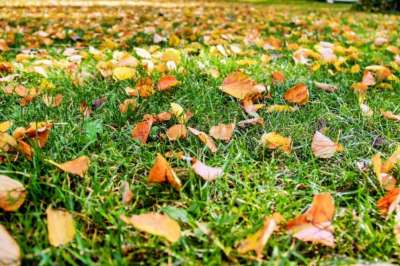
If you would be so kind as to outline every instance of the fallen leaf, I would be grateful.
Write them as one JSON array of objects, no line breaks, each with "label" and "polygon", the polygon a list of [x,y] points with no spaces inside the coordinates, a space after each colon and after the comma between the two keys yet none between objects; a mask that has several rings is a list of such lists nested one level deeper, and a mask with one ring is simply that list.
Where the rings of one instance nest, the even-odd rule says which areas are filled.
[{"label": "fallen leaf", "polygon": [[380,212],[380,214],[387,217],[396,210],[400,202],[400,188],[395,188],[389,191],[388,191],[386,195],[380,199],[379,199],[377,203],[377,207]]},{"label": "fallen leaf", "polygon": [[231,138],[234,130],[235,128],[235,124],[231,123],[229,124],[219,124],[210,128],[209,135],[214,138],[219,140],[230,141]]},{"label": "fallen leaf", "polygon": [[280,149],[287,153],[290,153],[291,151],[292,140],[288,137],[284,137],[281,135],[275,132],[271,132],[269,133],[264,133],[261,138],[261,144],[269,148],[270,149]]},{"label": "fallen leaf", "polygon": [[73,240],[75,235],[75,227],[73,219],[71,214],[67,211],[52,209],[54,208],[50,207],[46,209],[47,218],[48,238],[51,245],[55,247],[61,246],[66,244]]},{"label": "fallen leaf", "polygon": [[397,115],[390,111],[387,111],[381,110],[381,113],[384,118],[397,121],[398,122],[400,122],[400,115]]},{"label": "fallen leaf", "polygon": [[213,140],[210,136],[205,133],[194,128],[188,127],[189,131],[193,134],[197,136],[210,150],[210,151],[214,153],[217,152],[217,148]]},{"label": "fallen leaf", "polygon": [[139,81],[136,85],[135,89],[137,90],[139,95],[142,97],[148,97],[154,94],[154,90],[153,83],[151,78],[146,78],[139,80]]},{"label": "fallen leaf", "polygon": [[367,71],[364,71],[361,83],[366,85],[367,86],[372,86],[376,84],[376,81],[373,74],[369,71],[365,70]]},{"label": "fallen leaf", "polygon": [[343,146],[334,142],[329,138],[324,135],[320,132],[318,131],[317,130],[315,134],[314,134],[311,146],[314,155],[319,158],[330,158],[337,152],[339,152],[343,150]]},{"label": "fallen leaf", "polygon": [[11,178],[7,176],[0,175],[0,208],[6,211],[14,211],[18,210],[23,203],[25,199],[26,195],[26,191],[22,183]]},{"label": "fallen leaf", "polygon": [[53,164],[63,171],[67,173],[68,173],[82,177],[84,177],[85,174],[89,167],[90,161],[90,159],[86,156],[81,156],[76,159],[59,164],[49,160],[49,162]]},{"label": "fallen leaf", "polygon": [[125,99],[119,106],[119,110],[121,113],[125,113],[129,110],[134,110],[137,106],[137,101],[134,99]]},{"label": "fallen leaf", "polygon": [[157,122],[162,122],[169,121],[171,119],[172,115],[170,112],[162,112],[153,117]]},{"label": "fallen leaf", "polygon": [[169,128],[166,133],[167,136],[170,141],[174,141],[180,139],[185,139],[187,136],[187,131],[186,126],[181,124],[176,124],[178,125],[174,125]]},{"label": "fallen leaf", "polygon": [[180,124],[185,124],[188,120],[189,119],[184,111],[183,107],[180,105],[176,103],[171,103],[170,106],[170,111],[177,119]]},{"label": "fallen leaf", "polygon": [[130,203],[131,202],[133,198],[133,194],[129,187],[129,183],[127,181],[123,181],[121,185],[120,192],[121,190],[122,196],[122,203],[126,205]]},{"label": "fallen leaf", "polygon": [[21,265],[21,254],[20,249],[18,244],[14,239],[8,232],[4,226],[0,224],[0,265],[5,266],[17,266]]},{"label": "fallen leaf", "polygon": [[162,183],[167,182],[177,190],[181,190],[182,184],[180,180],[177,176],[175,172],[166,160],[161,154],[157,154],[157,156],[152,168],[151,169],[149,173],[148,182],[151,183]]},{"label": "fallen leaf", "polygon": [[298,110],[298,108],[296,105],[295,107],[287,105],[281,105],[276,104],[266,107],[267,112],[271,113],[276,112],[294,112]]},{"label": "fallen leaf", "polygon": [[263,88],[256,85],[255,81],[251,80],[247,75],[241,72],[235,72],[230,74],[225,78],[221,87],[220,88],[222,91],[238,99],[242,100],[246,98],[250,98],[257,94],[259,94],[265,91],[265,87]]},{"label": "fallen leaf", "polygon": [[274,83],[283,83],[285,81],[285,77],[283,73],[279,71],[276,71],[272,73],[272,79]]},{"label": "fallen leaf", "polygon": [[264,121],[263,118],[259,117],[255,117],[257,118],[253,118],[244,120],[238,122],[238,126],[243,128],[248,126],[249,125],[264,125]]},{"label": "fallen leaf", "polygon": [[265,104],[254,104],[252,99],[247,98],[243,100],[242,101],[242,106],[243,108],[246,112],[248,114],[251,116],[255,117],[259,117],[259,114],[258,116],[257,111],[265,106]]},{"label": "fallen leaf", "polygon": [[264,220],[263,227],[253,234],[249,236],[238,244],[237,251],[241,254],[243,254],[253,250],[255,251],[258,259],[262,259],[263,255],[263,250],[265,245],[272,234],[278,228],[278,224],[283,221],[283,217],[278,213],[276,213],[269,217],[265,217]]},{"label": "fallen leaf", "polygon": [[151,128],[153,124],[154,120],[153,118],[149,118],[136,124],[134,128],[132,129],[131,134],[132,138],[136,140],[137,140],[143,144],[145,144],[147,141]]},{"label": "fallen leaf", "polygon": [[84,100],[82,103],[81,101],[80,107],[80,111],[85,117],[89,117],[93,112],[93,111]]},{"label": "fallen leaf", "polygon": [[314,83],[316,87],[317,88],[327,92],[331,93],[335,92],[338,88],[337,86],[326,83],[322,83],[315,81],[314,82]]},{"label": "fallen leaf", "polygon": [[373,168],[375,174],[381,186],[385,189],[389,191],[395,188],[397,181],[393,176],[388,173],[384,172],[383,171],[383,165],[381,157],[379,154],[376,154],[372,156],[371,161]]},{"label": "fallen leaf", "polygon": [[126,67],[117,67],[113,69],[113,76],[115,80],[120,80],[118,81],[125,80],[131,79],[135,77],[135,70],[134,68]]},{"label": "fallen leaf", "polygon": [[9,130],[13,124],[12,121],[3,121],[5,122],[0,122],[0,133],[3,133]]},{"label": "fallen leaf", "polygon": [[179,224],[168,216],[157,213],[152,212],[138,215],[133,215],[130,217],[126,217],[125,215],[121,215],[120,218],[122,221],[135,227],[137,230],[148,233],[166,238],[169,241],[173,243],[179,240],[181,233]]},{"label": "fallen leaf", "polygon": [[42,99],[45,105],[49,107],[53,107],[53,108],[57,107],[61,105],[63,99],[63,95],[61,94],[57,94],[57,95],[53,97],[54,96],[50,96],[46,94],[42,96]]},{"label": "fallen leaf", "polygon": [[93,99],[92,106],[93,110],[95,110],[99,108],[104,105],[107,101],[107,97],[105,96],[98,98],[94,100]]},{"label": "fallen leaf", "polygon": [[331,223],[334,215],[335,211],[334,201],[330,193],[320,193],[322,194],[315,195],[311,207],[307,211],[294,219],[289,221],[287,225],[288,229],[293,235],[294,237],[303,241],[322,244],[331,247],[335,247],[335,240],[333,234],[334,230]]},{"label": "fallen leaf", "polygon": [[[37,141],[38,147],[43,148],[46,144],[48,140],[49,135],[53,125],[52,124],[51,122],[34,122],[29,124],[29,127],[26,128],[24,132],[25,135],[30,138]],[[15,138],[19,138],[15,135],[15,130],[13,134]]]},{"label": "fallen leaf", "polygon": [[168,90],[178,85],[179,83],[179,81],[173,76],[168,75],[160,78],[157,85],[158,90],[163,91]]},{"label": "fallen leaf", "polygon": [[223,169],[218,167],[212,167],[208,166],[197,159],[193,158],[192,161],[192,168],[196,174],[203,178],[206,181],[212,181],[219,177],[223,175]]},{"label": "fallen leaf", "polygon": [[291,88],[285,92],[284,97],[285,100],[290,103],[296,103],[294,104],[304,105],[308,102],[309,98],[309,94],[308,89],[306,85],[302,83],[299,83]]}]

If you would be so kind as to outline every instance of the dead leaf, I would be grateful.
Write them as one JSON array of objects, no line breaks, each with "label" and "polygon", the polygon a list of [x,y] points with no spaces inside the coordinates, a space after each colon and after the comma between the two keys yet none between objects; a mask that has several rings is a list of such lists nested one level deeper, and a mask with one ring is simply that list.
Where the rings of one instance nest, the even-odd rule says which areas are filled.
[{"label": "dead leaf", "polygon": [[366,85],[367,86],[372,86],[376,84],[376,81],[373,74],[369,71],[365,70],[367,71],[364,71],[361,83]]},{"label": "dead leaf", "polygon": [[306,85],[302,83],[299,83],[291,88],[285,92],[284,97],[285,100],[290,103],[293,103],[301,105],[305,105],[309,100],[309,94],[308,89]]},{"label": "dead leaf", "polygon": [[137,101],[134,99],[125,99],[124,102],[119,105],[119,110],[121,113],[125,113],[129,110],[134,110],[137,106]]},{"label": "dead leaf", "polygon": [[243,128],[248,126],[249,125],[264,125],[264,121],[263,118],[259,117],[255,117],[257,118],[254,118],[243,120],[239,122],[238,121],[238,126]]},{"label": "dead leaf", "polygon": [[0,265],[5,266],[17,266],[21,265],[21,254],[20,249],[18,244],[14,239],[8,232],[4,226],[0,224]]},{"label": "dead leaf", "polygon": [[335,211],[334,201],[330,193],[320,193],[322,194],[315,195],[311,206],[305,213],[288,222],[287,226],[289,231],[293,234],[294,237],[306,242],[319,243],[331,247],[335,247],[335,240],[333,234],[334,228],[333,230],[332,221]]},{"label": "dead leaf", "polygon": [[227,142],[230,141],[231,138],[233,134],[233,132],[235,128],[235,124],[231,123],[229,124],[219,124],[210,128],[209,135],[215,139],[227,141]]},{"label": "dead leaf", "polygon": [[238,99],[242,100],[246,98],[250,98],[265,91],[265,87],[256,86],[255,81],[251,80],[247,75],[241,72],[235,72],[230,74],[225,78],[221,87],[220,88],[222,91]]},{"label": "dead leaf", "polygon": [[276,213],[271,216],[264,218],[264,223],[262,228],[239,243],[239,245],[237,249],[240,254],[243,254],[253,250],[255,251],[258,259],[262,259],[263,255],[263,250],[265,245],[272,234],[278,228],[278,224],[283,221],[283,217],[278,213]]},{"label": "dead leaf", "polygon": [[285,81],[285,77],[283,73],[279,71],[276,71],[272,73],[272,79],[274,83],[284,83]]},{"label": "dead leaf", "polygon": [[383,165],[381,157],[379,154],[375,154],[374,156],[373,154],[371,161],[373,168],[375,174],[381,186],[385,189],[389,191],[395,188],[397,181],[393,176],[388,173],[384,172],[383,171]]},{"label": "dead leaf", "polygon": [[23,203],[25,199],[26,195],[26,191],[22,183],[11,178],[7,176],[0,175],[0,208],[6,211],[14,211],[18,210]]},{"label": "dead leaf", "polygon": [[170,141],[174,141],[180,139],[184,139],[186,138],[188,133],[187,132],[186,126],[181,124],[176,124],[178,125],[174,125],[169,128],[166,133],[167,136]]},{"label": "dead leaf", "polygon": [[170,106],[170,113],[174,115],[177,119],[180,124],[185,124],[189,119],[189,118],[184,111],[183,107],[180,105],[176,103],[171,103]]},{"label": "dead leaf", "polygon": [[9,130],[13,124],[13,122],[11,121],[2,121],[4,122],[0,122],[0,133],[3,133]]},{"label": "dead leaf", "polygon": [[148,97],[154,94],[154,90],[153,83],[151,78],[146,78],[139,80],[139,81],[136,85],[135,89],[137,90],[139,95],[142,97]]},{"label": "dead leaf", "polygon": [[49,160],[48,161],[56,166],[63,171],[67,173],[68,173],[82,177],[84,177],[85,174],[89,167],[90,161],[90,159],[86,156],[81,156],[76,159],[59,164]]},{"label": "dead leaf", "polygon": [[377,207],[380,212],[380,214],[387,217],[396,210],[400,202],[400,188],[395,188],[391,190],[390,190],[385,196],[378,200],[377,205]]},{"label": "dead leaf", "polygon": [[270,149],[280,149],[286,153],[290,153],[291,151],[292,142],[291,138],[287,137],[283,137],[283,136],[275,132],[272,132],[268,133],[264,133],[261,138],[261,144],[265,146]]},{"label": "dead leaf", "polygon": [[113,72],[113,78],[120,81],[122,80],[126,80],[131,79],[135,77],[135,72],[136,72],[134,68],[128,67],[116,67],[115,69],[114,67],[112,74]]},{"label": "dead leaf", "polygon": [[189,131],[193,134],[197,136],[210,150],[210,151],[214,153],[217,152],[217,148],[213,140],[210,136],[205,133],[194,128],[188,127]]},{"label": "dead leaf", "polygon": [[74,222],[72,216],[69,212],[62,210],[58,210],[51,208],[53,207],[48,207],[46,211],[47,217],[47,221],[48,235],[49,241],[52,246],[57,247],[64,245],[70,242],[74,239],[75,233],[75,227]]},{"label": "dead leaf", "polygon": [[338,88],[337,86],[326,83],[322,83],[315,81],[314,82],[314,83],[316,87],[317,88],[327,92],[331,93],[335,92]]},{"label": "dead leaf", "polygon": [[177,190],[181,190],[182,184],[180,180],[177,176],[175,172],[166,160],[161,154],[157,154],[156,160],[155,160],[154,164],[149,173],[148,182],[151,183],[162,183],[167,182]]},{"label": "dead leaf", "polygon": [[259,117],[259,115],[257,113],[257,111],[265,106],[265,104],[254,104],[252,99],[247,98],[241,101],[242,105],[242,106],[245,111],[251,116],[255,117]]},{"label": "dead leaf", "polygon": [[166,238],[169,241],[173,243],[179,240],[181,233],[179,224],[168,216],[157,213],[151,212],[147,213],[138,215],[134,215],[130,217],[126,217],[125,215],[121,215],[120,218],[122,221],[135,227],[137,230],[148,233]]},{"label": "dead leaf", "polygon": [[266,107],[267,112],[271,113],[276,112],[294,112],[298,110],[299,109],[296,105],[295,107],[287,105],[281,105],[276,104]]},{"label": "dead leaf", "polygon": [[381,110],[381,113],[384,118],[392,120],[399,122],[400,122],[400,115],[397,115],[390,111],[387,111]]},{"label": "dead leaf", "polygon": [[318,158],[322,158],[327,159],[325,158],[330,158],[337,152],[339,152],[343,150],[343,146],[334,142],[329,138],[324,135],[320,132],[318,131],[317,130],[315,134],[314,134],[311,146],[314,155]]},{"label": "dead leaf", "polygon": [[123,181],[121,185],[120,192],[121,190],[122,196],[122,203],[126,205],[130,203],[131,202],[133,198],[133,194],[129,187],[129,183],[127,181]]},{"label": "dead leaf", "polygon": [[173,76],[168,75],[166,76],[161,77],[157,85],[158,90],[163,91],[168,90],[178,85],[179,83],[179,81]]},{"label": "dead leaf", "polygon": [[203,178],[206,181],[212,181],[219,177],[223,175],[223,169],[218,167],[212,167],[208,166],[197,159],[193,158],[192,161],[192,168],[196,174]]},{"label": "dead leaf", "polygon": [[53,97],[54,96],[50,96],[46,94],[42,96],[42,99],[45,105],[49,107],[53,107],[53,108],[57,107],[61,105],[63,99],[63,95],[61,94],[57,94],[57,95]]},{"label": "dead leaf", "polygon": [[400,161],[400,145],[391,156],[383,163],[382,167],[382,171],[385,173],[389,173]]},{"label": "dead leaf", "polygon": [[145,144],[147,141],[151,128],[153,124],[154,120],[153,118],[149,118],[136,124],[134,128],[132,129],[131,134],[132,138],[136,140],[137,140],[143,144]]}]

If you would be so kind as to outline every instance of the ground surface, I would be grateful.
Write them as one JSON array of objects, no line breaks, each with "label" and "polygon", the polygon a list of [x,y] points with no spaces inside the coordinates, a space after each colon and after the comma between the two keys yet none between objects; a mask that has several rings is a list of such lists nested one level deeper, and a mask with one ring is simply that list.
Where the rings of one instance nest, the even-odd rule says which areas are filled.
[{"label": "ground surface", "polygon": [[[332,248],[296,240],[283,229],[273,234],[264,249],[264,263],[284,265],[308,264],[345,265],[360,262],[399,262],[400,250],[393,233],[393,217],[386,220],[379,215],[375,202],[385,194],[370,168],[361,172],[355,164],[379,152],[386,158],[395,150],[399,141],[400,123],[382,118],[379,109],[400,113],[400,86],[398,81],[386,81],[392,88],[369,87],[366,102],[375,114],[366,116],[360,109],[358,96],[350,86],[361,80],[365,67],[371,65],[387,65],[395,76],[399,76],[399,68],[394,61],[395,53],[388,51],[389,46],[400,47],[398,35],[399,17],[348,11],[342,6],[329,9],[322,5],[312,8],[305,5],[218,5],[210,7],[198,6],[176,8],[149,6],[145,7],[69,9],[46,8],[0,9],[0,39],[7,40],[9,49],[0,53],[1,62],[12,62],[14,70],[0,72],[1,78],[17,72],[13,80],[0,83],[0,121],[14,121],[10,132],[17,127],[25,127],[32,121],[52,121],[53,126],[47,144],[40,150],[37,146],[31,161],[21,154],[0,151],[0,172],[22,182],[27,188],[27,197],[20,209],[14,212],[0,212],[0,221],[21,246],[23,262],[27,265],[97,264],[106,265],[170,263],[188,265],[257,264],[252,253],[240,254],[235,250],[238,242],[259,228],[265,216],[278,212],[289,220],[307,210],[315,193],[330,192],[335,200],[336,214],[333,222],[336,247]],[[131,129],[146,115],[168,111],[173,101],[194,114],[187,124],[205,132],[218,123],[235,123],[251,117],[241,107],[239,101],[218,89],[225,77],[236,70],[241,70],[258,83],[266,84],[272,97],[264,95],[257,101],[266,105],[285,104],[282,93],[297,83],[304,82],[310,90],[310,101],[295,112],[268,112],[265,108],[257,111],[266,123],[235,129],[231,142],[216,141],[219,150],[213,154],[191,133],[186,139],[173,142],[165,138],[164,131],[177,122],[175,118],[153,126],[146,145],[131,139]],[[146,181],[157,153],[164,154],[169,151],[181,151],[210,165],[223,167],[226,174],[212,182],[205,182],[193,172],[187,162],[176,158],[167,159],[182,181],[183,187],[179,192],[167,184],[151,185]],[[137,109],[120,113],[119,104],[130,97],[125,92],[126,87],[134,88],[138,80],[149,75],[155,84],[167,69],[164,62],[156,57],[172,46],[180,54],[180,61],[174,57],[176,69],[168,72],[181,82],[171,91],[157,92],[148,98],[137,97]],[[137,231],[120,220],[120,214],[138,214],[150,211],[165,213],[176,219],[182,228],[183,235],[177,243],[171,245],[161,238]],[[49,205],[68,210],[74,216],[77,232],[74,241],[62,247],[51,247],[47,239],[46,210]],[[110,76],[105,77],[99,72],[98,61],[111,61],[114,51],[126,51],[138,59],[135,78],[120,81]],[[330,64],[311,57],[308,65],[294,62],[293,53],[301,47],[314,50],[320,41],[330,42],[349,50],[334,50],[343,62]],[[325,134],[344,146],[344,151],[327,160],[316,159],[310,148],[313,132],[326,126]],[[274,131],[293,139],[293,151],[289,154],[264,148],[260,144],[261,134]],[[47,161],[65,162],[81,155],[89,156],[91,162],[88,172],[82,177],[63,173]],[[4,87],[17,85],[38,89],[42,92],[24,107],[20,105],[21,96],[3,93]],[[132,203],[122,204],[120,188],[123,181],[127,181],[133,194]],[[52,96],[63,94],[63,101],[57,108],[44,105],[43,94]],[[314,81],[335,84],[339,89],[332,94],[315,88]],[[144,61],[133,47],[140,47],[152,52],[153,58]],[[272,83],[271,74],[279,70],[286,76],[283,84]],[[69,47],[75,48],[82,61],[62,52]],[[93,112],[88,116],[82,113],[82,102],[86,102]],[[387,38],[387,44],[374,45],[379,33]],[[33,48],[27,58],[16,58],[26,48]],[[199,222],[207,225],[211,233],[207,234],[199,229]],[[163,40],[159,43],[153,43],[154,30]],[[89,52],[88,46],[96,47],[100,52]],[[149,71],[149,60],[155,64],[154,71]],[[102,105],[95,101],[103,97],[107,100]]]}]

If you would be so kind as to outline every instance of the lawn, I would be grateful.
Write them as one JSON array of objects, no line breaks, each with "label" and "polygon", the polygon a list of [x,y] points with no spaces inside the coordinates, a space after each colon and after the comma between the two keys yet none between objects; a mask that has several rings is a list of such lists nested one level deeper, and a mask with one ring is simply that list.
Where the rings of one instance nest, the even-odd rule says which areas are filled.
[{"label": "lawn", "polygon": [[[19,245],[23,265],[287,265],[345,265],[400,261],[400,248],[393,229],[396,223],[394,214],[383,216],[376,204],[391,189],[373,172],[371,157],[379,153],[385,161],[400,145],[400,117],[391,117],[382,111],[400,114],[400,60],[399,15],[356,13],[344,5],[332,7],[325,4],[308,5],[303,2],[297,4],[201,3],[173,8],[154,4],[148,6],[68,8],[46,7],[0,8],[0,122],[5,121],[0,129],[0,173],[22,183],[27,191],[23,205],[13,211],[0,211],[0,222]],[[319,241],[301,241],[285,224],[310,209],[315,194],[330,193],[334,201],[334,217],[328,221],[333,226],[334,246],[325,245]],[[171,241],[127,224],[121,218],[150,212],[162,213],[179,224],[181,232],[178,241]],[[209,133],[210,128],[222,123],[236,125],[231,139],[226,141],[213,137],[218,151],[213,152],[192,131],[178,140],[170,140],[166,132],[172,125],[179,124]],[[50,207],[71,214],[76,229],[72,239],[57,247],[49,241],[49,219],[45,212]],[[239,252],[240,242],[263,227],[263,220],[278,212],[285,220],[272,234],[258,258],[254,252]],[[224,80],[238,71],[246,75],[247,84],[240,83],[239,90],[246,90],[249,83],[259,85],[260,92],[245,99],[263,105],[257,112],[246,112],[240,99],[223,90]],[[183,185],[177,190],[168,183],[150,184],[148,178],[158,153],[163,155]],[[40,121],[47,121],[48,140],[40,146],[38,129],[28,137],[26,131],[22,141],[32,150],[7,142],[5,135],[12,136],[16,129]],[[318,158],[310,145],[317,130],[344,147],[329,158]],[[194,171],[190,161],[180,155],[193,158],[224,172],[214,180],[207,181]],[[292,140],[286,153],[279,144],[275,150],[261,139],[264,133],[275,132]],[[88,169],[78,174],[56,166],[85,155],[91,160]],[[284,92],[301,82],[307,86],[309,97],[301,102],[288,100]],[[145,144],[132,137],[132,131],[140,121],[154,121]],[[166,121],[159,121],[154,115],[171,111],[171,102],[179,105],[185,110]],[[264,123],[240,127],[238,122],[256,117]],[[139,85],[147,78],[151,79],[149,96],[141,91]],[[159,89],[164,76],[177,80],[176,84]],[[334,93],[318,88],[315,82],[336,86]],[[133,104],[126,110],[120,105],[131,98]],[[390,173],[395,178],[400,172],[400,167],[394,166]],[[279,104],[285,111],[268,108]],[[9,251],[0,250],[0,257]]]}]

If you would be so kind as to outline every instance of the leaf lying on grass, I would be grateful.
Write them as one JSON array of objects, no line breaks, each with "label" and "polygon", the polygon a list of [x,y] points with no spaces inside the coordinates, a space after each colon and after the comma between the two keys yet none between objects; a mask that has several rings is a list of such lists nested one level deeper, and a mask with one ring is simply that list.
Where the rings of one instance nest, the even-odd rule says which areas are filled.
[{"label": "leaf lying on grass", "polygon": [[247,75],[241,72],[235,72],[230,74],[225,78],[221,87],[220,88],[222,91],[238,99],[242,100],[246,98],[250,98],[257,94],[262,93],[266,89],[256,85],[255,81],[251,80]]},{"label": "leaf lying on grass", "polygon": [[283,136],[275,132],[272,132],[268,133],[264,133],[261,138],[261,144],[272,150],[276,149],[280,149],[286,153],[290,153],[291,151],[292,142],[291,138],[287,137],[283,137]]},{"label": "leaf lying on grass", "polygon": [[151,183],[162,183],[167,182],[173,187],[177,190],[181,190],[182,184],[180,180],[177,176],[175,172],[171,167],[164,157],[160,154],[157,154],[157,156],[152,168],[151,169],[149,173],[148,182]]},{"label": "leaf lying on grass", "polygon": [[52,246],[56,247],[67,244],[74,239],[75,233],[75,227],[74,222],[72,216],[69,212],[62,210],[56,210],[50,207],[46,211],[47,217],[47,221],[48,235],[49,241]]},{"label": "leaf lying on grass", "polygon": [[231,138],[234,130],[235,128],[235,124],[231,123],[229,124],[219,124],[210,128],[209,135],[215,139],[222,140],[226,141],[226,142],[230,141]]},{"label": "leaf lying on grass", "polygon": [[186,126],[181,124],[177,124],[172,126],[167,130],[166,134],[168,138],[170,141],[174,141],[180,139],[184,139],[186,138],[188,133],[187,130]]},{"label": "leaf lying on grass", "polygon": [[21,264],[21,254],[20,249],[18,244],[14,239],[8,232],[4,226],[0,224],[0,265],[9,266],[17,266]]},{"label": "leaf lying on grass", "polygon": [[210,136],[205,133],[194,128],[188,127],[189,131],[193,134],[197,136],[210,150],[210,151],[214,153],[217,152],[217,148],[213,140]]},{"label": "leaf lying on grass", "polygon": [[132,130],[131,133],[132,138],[144,144],[146,143],[152,126],[154,121],[155,120],[151,117],[149,118],[136,124]]},{"label": "leaf lying on grass", "polygon": [[121,215],[120,218],[122,221],[135,227],[137,230],[148,233],[166,238],[169,241],[173,243],[179,240],[181,233],[180,227],[178,223],[174,220],[167,216],[157,213],[152,212],[139,215],[134,215],[130,217],[126,217],[125,215]]},{"label": "leaf lying on grass", "polygon": [[22,183],[11,178],[7,176],[0,175],[0,208],[6,211],[14,211],[18,210],[21,205],[22,205],[24,201],[26,196],[26,192],[25,188]]},{"label": "leaf lying on grass", "polygon": [[299,83],[286,91],[284,95],[284,98],[287,102],[301,105],[305,105],[308,102],[309,98],[309,94],[308,89],[306,85],[302,83]]},{"label": "leaf lying on grass", "polygon": [[319,158],[330,158],[337,152],[339,152],[343,150],[343,149],[342,145],[336,143],[321,133],[321,132],[318,131],[314,134],[311,146],[314,155]]},{"label": "leaf lying on grass", "polygon": [[77,158],[76,159],[59,164],[53,161],[49,160],[46,160],[50,163],[56,166],[63,171],[67,173],[68,173],[82,177],[84,177],[85,174],[89,167],[90,161],[90,159],[86,156],[81,156]]},{"label": "leaf lying on grass", "polygon": [[203,178],[206,181],[212,181],[221,176],[224,174],[223,169],[218,167],[211,167],[203,163],[199,160],[195,158],[192,158],[192,168],[196,174]]}]

